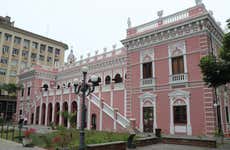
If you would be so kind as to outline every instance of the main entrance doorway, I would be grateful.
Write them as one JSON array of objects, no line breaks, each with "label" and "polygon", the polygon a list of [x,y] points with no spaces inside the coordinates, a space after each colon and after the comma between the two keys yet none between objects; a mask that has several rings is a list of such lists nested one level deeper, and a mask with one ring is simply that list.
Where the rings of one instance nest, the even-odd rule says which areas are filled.
[{"label": "main entrance doorway", "polygon": [[154,119],[153,115],[154,117],[153,112],[153,107],[143,107],[143,124],[144,130],[143,128],[144,132],[153,132],[153,127]]}]

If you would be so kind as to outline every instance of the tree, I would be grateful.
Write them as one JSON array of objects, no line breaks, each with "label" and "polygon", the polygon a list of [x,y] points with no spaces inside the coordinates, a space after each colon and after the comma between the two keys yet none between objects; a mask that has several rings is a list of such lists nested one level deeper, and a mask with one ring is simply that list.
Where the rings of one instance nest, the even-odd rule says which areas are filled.
[{"label": "tree", "polygon": [[[203,79],[208,86],[214,88],[214,93],[215,99],[214,103],[217,103],[218,101],[217,93],[216,91],[218,87],[230,83],[230,32],[229,32],[224,35],[222,48],[221,48],[219,57],[212,54],[210,54],[202,58],[199,65],[201,69],[203,75]],[[218,104],[217,108],[218,128],[218,133],[222,135],[221,121],[220,114],[220,107]],[[228,27],[230,30],[230,19],[228,19],[227,22]]]},{"label": "tree", "polygon": [[5,83],[1,85],[0,86],[0,90],[7,91],[8,93],[8,95],[16,95],[17,90],[20,90],[22,87],[22,85],[17,85],[13,83],[5,84]]}]

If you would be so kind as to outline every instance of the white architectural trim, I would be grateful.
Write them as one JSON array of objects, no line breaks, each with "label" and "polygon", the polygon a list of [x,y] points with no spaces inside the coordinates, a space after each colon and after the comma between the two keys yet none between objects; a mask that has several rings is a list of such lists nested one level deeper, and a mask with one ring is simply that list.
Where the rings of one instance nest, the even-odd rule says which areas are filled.
[{"label": "white architectural trim", "polygon": [[174,57],[181,56],[183,56],[184,66],[184,73],[188,73],[187,68],[186,50],[186,45],[185,41],[180,41],[169,45],[168,48],[168,54],[169,58],[168,56],[169,61],[168,59],[169,67],[169,74],[171,77],[172,73],[172,63],[171,59]]},{"label": "white architectural trim", "polygon": [[154,49],[150,49],[152,50],[148,50],[140,51],[140,79],[143,79],[143,63],[152,62],[152,76],[154,79],[155,75],[155,71],[154,56]]},{"label": "white architectural trim", "polygon": [[91,98],[91,94],[90,97],[88,99],[88,103],[87,112],[88,110],[87,115],[87,129],[90,130],[91,120],[91,104],[90,100]]},{"label": "white architectural trim", "polygon": [[81,110],[80,105],[80,98],[81,97],[77,96],[77,129],[81,128],[80,127],[80,112],[81,114],[80,108]]},{"label": "white architectural trim", "polygon": [[140,95],[139,99],[140,97],[140,122],[139,127],[141,132],[142,130],[142,133],[144,129],[143,128],[143,107],[147,107],[145,105],[146,102],[149,102],[153,105],[151,105],[153,108],[153,113],[154,117],[153,115],[154,120],[152,121],[154,121],[153,124],[153,132],[155,132],[155,130],[157,127],[157,123],[156,119],[157,121],[156,110],[156,95],[151,93],[147,93],[149,92],[145,93],[141,95]]},{"label": "white architectural trim", "polygon": [[192,135],[192,131],[190,115],[190,92],[181,90],[176,90],[174,91],[173,91],[168,94],[170,102],[170,134],[175,134],[175,128],[174,121],[173,110],[174,102],[179,99],[184,101],[185,102],[180,105],[186,105],[187,111],[186,109],[187,115],[187,123],[186,127],[187,131],[186,130],[187,135]]}]

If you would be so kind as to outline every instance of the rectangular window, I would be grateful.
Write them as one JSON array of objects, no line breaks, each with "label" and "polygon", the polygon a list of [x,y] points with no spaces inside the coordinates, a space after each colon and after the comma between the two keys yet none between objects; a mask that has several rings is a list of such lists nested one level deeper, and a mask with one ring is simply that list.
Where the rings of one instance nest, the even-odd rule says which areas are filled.
[{"label": "rectangular window", "polygon": [[4,69],[1,69],[0,67],[0,75],[6,75],[6,71],[8,70]]},{"label": "rectangular window", "polygon": [[60,55],[60,49],[57,49],[56,47],[55,51],[55,55],[56,57]]},{"label": "rectangular window", "polygon": [[16,71],[10,71],[10,76],[12,77],[16,77],[17,73]]},{"label": "rectangular window", "polygon": [[36,61],[37,54],[36,53],[32,53],[31,56],[32,61]]},{"label": "rectangular window", "polygon": [[19,37],[14,37],[14,43],[16,44],[20,44],[21,42],[21,38]]},{"label": "rectangular window", "polygon": [[229,122],[229,113],[228,106],[226,106],[225,108],[226,116],[226,120],[228,124]]},{"label": "rectangular window", "polygon": [[184,63],[183,56],[178,56],[180,57],[176,57],[172,58],[172,73],[175,74],[183,74],[184,72]]},{"label": "rectangular window", "polygon": [[44,52],[46,48],[46,45],[42,44],[40,46],[40,53]]},{"label": "rectangular window", "polygon": [[49,53],[53,53],[53,47],[48,46],[48,51]]},{"label": "rectangular window", "polygon": [[45,58],[43,55],[39,55],[39,60],[44,61],[44,57]]},{"label": "rectangular window", "polygon": [[3,57],[1,59],[1,63],[4,64],[8,64],[8,59]]},{"label": "rectangular window", "polygon": [[22,88],[21,91],[21,95],[23,98],[24,94],[24,88]]},{"label": "rectangular window", "polygon": [[21,63],[21,69],[25,68],[26,66],[27,68],[27,63],[23,61]]},{"label": "rectangular window", "polygon": [[30,41],[25,39],[23,44],[24,48],[29,48]]},{"label": "rectangular window", "polygon": [[27,94],[29,97],[30,95],[30,89],[32,88],[28,87]]},{"label": "rectangular window", "polygon": [[28,57],[28,51],[23,50],[22,53],[23,58],[24,57]]},{"label": "rectangular window", "polygon": [[19,55],[19,49],[15,49],[15,47],[12,52],[12,55]]},{"label": "rectangular window", "polygon": [[32,44],[32,48],[37,49],[38,47],[38,43],[37,42],[33,42]]},{"label": "rectangular window", "polygon": [[47,62],[52,62],[52,57],[47,57]]},{"label": "rectangular window", "polygon": [[18,60],[12,60],[11,62],[11,66],[16,66],[18,64]]},{"label": "rectangular window", "polygon": [[9,52],[9,47],[7,46],[3,46],[2,49],[2,54],[8,54]]},{"label": "rectangular window", "polygon": [[5,33],[4,37],[5,39],[5,41],[11,41],[12,37],[12,35]]},{"label": "rectangular window", "polygon": [[149,63],[143,63],[143,79],[152,78],[152,62],[147,62]]},{"label": "rectangular window", "polygon": [[183,123],[183,124],[187,123],[187,117],[186,106],[175,106],[173,107],[174,113],[174,121],[175,125],[177,123]]}]

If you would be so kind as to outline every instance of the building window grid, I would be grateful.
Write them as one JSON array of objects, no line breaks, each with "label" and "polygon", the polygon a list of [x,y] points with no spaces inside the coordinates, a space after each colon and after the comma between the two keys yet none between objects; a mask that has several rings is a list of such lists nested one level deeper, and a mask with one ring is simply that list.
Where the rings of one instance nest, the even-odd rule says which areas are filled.
[{"label": "building window grid", "polygon": [[5,46],[5,44],[2,48],[2,54],[5,55],[5,54],[9,54],[9,46]]},{"label": "building window grid", "polygon": [[184,61],[183,56],[179,56],[171,58],[172,60],[172,73],[173,75],[178,74],[184,74]]},{"label": "building window grid", "polygon": [[1,59],[1,63],[4,64],[8,64],[8,59],[3,57]]},{"label": "building window grid", "polygon": [[187,122],[187,114],[186,109],[187,111],[186,106],[175,106],[173,107],[174,117],[174,124],[186,124]]},{"label": "building window grid", "polygon": [[143,79],[147,79],[152,78],[153,75],[152,62],[147,62],[142,64],[143,69],[142,73],[143,77]]},{"label": "building window grid", "polygon": [[229,120],[230,119],[229,116],[229,111],[228,106],[225,106],[226,121],[228,123],[230,123]]},{"label": "building window grid", "polygon": [[0,75],[6,75],[7,70],[5,69],[1,69],[0,67]]},{"label": "building window grid", "polygon": [[21,38],[19,37],[14,37],[14,43],[19,45],[21,42]]},{"label": "building window grid", "polygon": [[30,96],[31,88],[29,86],[27,89],[27,96]]},{"label": "building window grid", "polygon": [[60,49],[57,49],[56,47],[55,52],[55,57],[59,56],[60,54]]},{"label": "building window grid", "polygon": [[49,46],[48,47],[48,51],[49,53],[53,53],[53,47]]},{"label": "building window grid", "polygon": [[37,49],[38,47],[38,43],[36,42],[32,42],[32,48]]},{"label": "building window grid", "polygon": [[30,41],[25,39],[24,38],[23,47],[28,49],[29,47]]},{"label": "building window grid", "polygon": [[19,55],[19,49],[15,49],[15,47],[12,51],[12,55],[14,56],[15,55]]},{"label": "building window grid", "polygon": [[5,33],[5,37],[4,35],[5,39],[5,41],[11,41],[12,37],[13,36],[7,33]]}]

